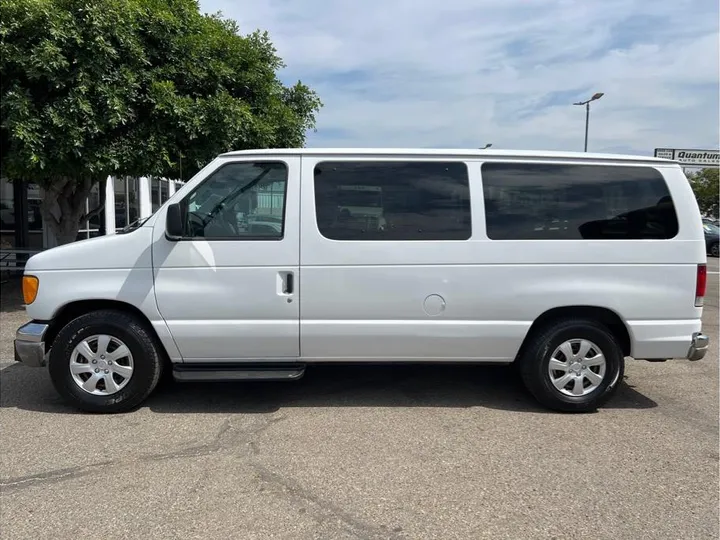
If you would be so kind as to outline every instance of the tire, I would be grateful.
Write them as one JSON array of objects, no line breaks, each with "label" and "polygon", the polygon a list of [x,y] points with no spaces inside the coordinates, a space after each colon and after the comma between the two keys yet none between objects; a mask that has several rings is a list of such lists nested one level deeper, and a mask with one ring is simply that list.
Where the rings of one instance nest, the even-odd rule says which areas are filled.
[{"label": "tire", "polygon": [[[60,330],[51,349],[49,357],[49,370],[52,383],[60,395],[72,405],[84,411],[96,413],[117,413],[129,411],[143,402],[155,388],[161,375],[163,363],[155,337],[138,318],[120,311],[104,310],[88,313],[73,320]],[[95,393],[82,389],[80,383],[92,377],[93,381],[87,383]],[[75,352],[86,344],[91,348],[86,354]],[[101,356],[101,341],[106,344],[109,337],[109,344],[102,348],[107,354]],[[71,366],[84,372],[72,375]],[[112,370],[122,370],[122,374],[131,373],[126,378]],[[109,381],[104,374],[109,372],[114,381]],[[111,358],[117,358],[113,367],[106,364],[113,364]],[[124,350],[119,345],[126,345]],[[116,386],[108,388],[108,384]]]},{"label": "tire", "polygon": [[715,257],[719,257],[720,255],[720,247],[718,242],[714,242],[710,247],[709,252],[711,256]]},{"label": "tire", "polygon": [[[604,326],[591,320],[570,319],[558,321],[544,327],[533,334],[524,348],[519,360],[521,376],[525,386],[541,405],[553,410],[563,412],[592,412],[607,402],[615,393],[623,377],[625,361],[621,346],[610,331]],[[574,356],[566,361],[564,352],[559,351],[559,346],[570,343],[572,354],[582,353],[581,345],[590,343],[591,347],[586,355]],[[565,375],[570,377],[562,390],[557,388],[553,381],[553,376],[561,386]],[[604,357],[604,368],[598,365],[588,365],[598,363],[597,352],[601,352]],[[552,357],[556,357],[552,365],[562,367],[551,375],[549,368]],[[581,379],[581,385],[586,386],[579,391],[574,379]],[[598,374],[604,369],[601,381],[597,382]],[[594,372],[593,381],[590,380],[588,370]],[[559,364],[570,367],[566,369]]]}]

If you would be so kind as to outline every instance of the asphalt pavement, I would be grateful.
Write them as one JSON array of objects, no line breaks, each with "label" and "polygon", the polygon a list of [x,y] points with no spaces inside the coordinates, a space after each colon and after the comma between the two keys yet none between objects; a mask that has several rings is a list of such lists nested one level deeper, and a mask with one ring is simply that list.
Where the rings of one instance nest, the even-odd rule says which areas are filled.
[{"label": "asphalt pavement", "polygon": [[711,337],[711,350],[703,361],[628,362],[625,380],[613,401],[593,415],[566,415],[547,412],[534,403],[510,369],[498,367],[315,367],[295,383],[211,384],[163,384],[140,410],[113,416],[81,414],[63,404],[52,388],[46,371],[13,363],[12,336],[25,317],[16,292],[4,285],[0,318],[0,534],[2,539],[192,539],[437,539],[718,539],[718,408],[718,261],[712,258],[703,328]]}]

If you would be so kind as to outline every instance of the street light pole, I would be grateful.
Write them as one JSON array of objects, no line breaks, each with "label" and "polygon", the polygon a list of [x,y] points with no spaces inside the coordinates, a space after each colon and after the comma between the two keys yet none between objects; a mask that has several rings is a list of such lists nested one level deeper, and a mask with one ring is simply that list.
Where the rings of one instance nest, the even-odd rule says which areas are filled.
[{"label": "street light pole", "polygon": [[587,152],[588,146],[589,121],[590,107],[590,105],[589,100],[586,104],[586,116],[585,129],[584,148],[584,152]]},{"label": "street light pole", "polygon": [[590,109],[590,102],[601,98],[605,93],[599,92],[593,95],[590,99],[585,101],[573,103],[573,105],[585,105],[586,113],[585,132],[584,147],[584,151],[587,152],[588,146],[589,119]]}]

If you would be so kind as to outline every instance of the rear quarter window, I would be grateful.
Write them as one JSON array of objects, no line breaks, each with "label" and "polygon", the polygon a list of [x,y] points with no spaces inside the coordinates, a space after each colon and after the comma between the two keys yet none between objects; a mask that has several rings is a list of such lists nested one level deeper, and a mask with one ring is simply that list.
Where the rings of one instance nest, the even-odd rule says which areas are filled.
[{"label": "rear quarter window", "polygon": [[489,162],[481,165],[487,232],[489,238],[495,240],[586,240],[669,239],[677,236],[678,224],[674,204],[664,179],[660,172],[651,167],[502,163]]}]

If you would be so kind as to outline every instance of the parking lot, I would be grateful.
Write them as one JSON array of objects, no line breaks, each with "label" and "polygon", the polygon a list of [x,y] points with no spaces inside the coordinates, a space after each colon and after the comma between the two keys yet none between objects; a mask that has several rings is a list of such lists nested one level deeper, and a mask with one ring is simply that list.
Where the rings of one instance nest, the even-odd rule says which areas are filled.
[{"label": "parking lot", "polygon": [[712,346],[704,360],[695,363],[679,360],[657,363],[628,361],[625,380],[613,401],[594,415],[562,415],[538,408],[509,368],[468,366],[378,367],[315,367],[296,383],[212,384],[163,384],[142,408],[132,413],[112,416],[80,414],[64,405],[52,388],[47,372],[13,363],[12,336],[26,317],[12,282],[3,286],[0,343],[1,538],[136,538],[341,539],[408,538],[705,539],[718,538],[718,260],[709,259],[709,286],[704,321]]}]

